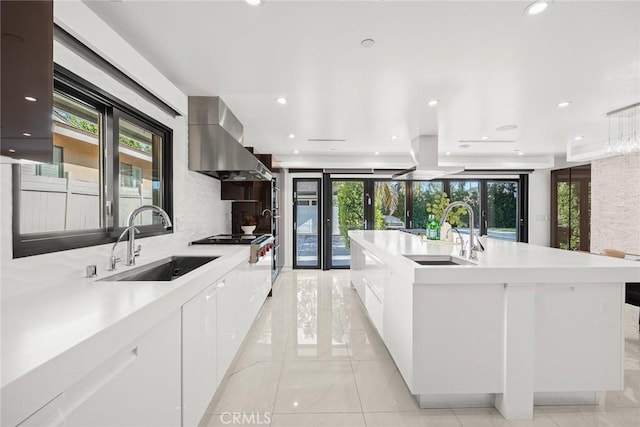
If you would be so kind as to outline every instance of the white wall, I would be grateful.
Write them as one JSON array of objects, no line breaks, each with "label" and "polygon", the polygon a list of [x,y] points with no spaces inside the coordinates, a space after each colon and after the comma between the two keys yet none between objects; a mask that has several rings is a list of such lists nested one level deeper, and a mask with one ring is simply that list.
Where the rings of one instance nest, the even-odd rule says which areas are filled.
[{"label": "white wall", "polygon": [[[183,248],[190,240],[230,231],[230,202],[220,201],[220,181],[188,170],[188,132],[186,115],[174,118],[60,44],[56,43],[54,47],[54,61],[169,127],[173,129],[173,192],[175,233],[168,235],[139,239],[143,247],[142,258],[151,257],[157,252]],[[63,282],[66,277],[82,277],[87,264],[97,264],[99,275],[105,275],[111,245],[91,247],[17,259],[12,259],[12,219],[11,164],[0,164],[0,230],[1,250],[0,261],[2,292],[3,299],[55,283]],[[56,22],[68,29],[74,29],[74,35],[86,42],[91,41],[91,48],[98,52],[113,51],[114,46],[122,48],[124,41],[81,2],[55,2],[54,9]],[[137,81],[145,81],[147,89],[182,110],[187,104],[187,97],[183,94],[143,58],[130,48],[124,50],[130,61],[119,61],[121,69]],[[72,26],[80,19],[84,23],[81,28]]]},{"label": "white wall", "polygon": [[550,246],[550,197],[551,181],[550,179],[551,173],[549,169],[535,171],[529,175],[529,243],[542,246]]},{"label": "white wall", "polygon": [[640,181],[640,153],[632,153],[593,161],[591,165],[591,252],[600,253],[606,248],[616,249],[631,253],[640,254]]}]

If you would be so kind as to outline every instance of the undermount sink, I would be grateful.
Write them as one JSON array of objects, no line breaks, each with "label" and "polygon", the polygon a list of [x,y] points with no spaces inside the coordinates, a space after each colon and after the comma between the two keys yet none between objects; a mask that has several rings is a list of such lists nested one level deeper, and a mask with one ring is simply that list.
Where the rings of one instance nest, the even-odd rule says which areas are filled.
[{"label": "undermount sink", "polygon": [[207,263],[219,258],[218,256],[211,256],[207,257],[201,256],[174,256],[165,258],[143,266],[107,277],[98,281],[172,281],[198,268]]},{"label": "undermount sink", "polygon": [[449,255],[404,255],[404,257],[409,259],[414,262],[421,265],[444,266],[469,265],[476,265],[469,261],[465,260],[461,258],[456,258]]}]

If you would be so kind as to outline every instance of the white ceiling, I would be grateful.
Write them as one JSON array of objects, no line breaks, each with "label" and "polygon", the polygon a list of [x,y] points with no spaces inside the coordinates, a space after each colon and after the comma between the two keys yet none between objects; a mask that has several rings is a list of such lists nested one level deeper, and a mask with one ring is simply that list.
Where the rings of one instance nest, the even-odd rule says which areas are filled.
[{"label": "white ceiling", "polygon": [[[543,15],[529,16],[523,12],[529,1],[417,1],[353,1],[349,2],[269,1],[257,8],[242,1],[124,1],[120,2],[88,2],[91,9],[188,95],[220,95],[245,126],[245,143],[257,150],[309,166],[327,165],[327,160],[364,159],[361,163],[385,165],[383,159],[408,160],[409,141],[421,134],[438,134],[440,154],[516,156],[515,148],[532,155],[565,153],[567,143],[579,134],[587,142],[607,139],[608,131],[607,112],[640,101],[640,1],[584,1],[556,0]],[[467,150],[459,149],[459,140],[480,140],[482,136],[516,141],[512,143],[473,142]],[[346,143],[309,143],[308,138],[347,139]],[[359,43],[366,38],[375,39],[375,46],[365,50]],[[517,130],[498,132],[495,127],[516,123]],[[560,110],[556,103],[568,99],[572,105]],[[284,107],[274,101],[282,95],[289,100]],[[437,107],[426,106],[429,99],[441,100]]]}]

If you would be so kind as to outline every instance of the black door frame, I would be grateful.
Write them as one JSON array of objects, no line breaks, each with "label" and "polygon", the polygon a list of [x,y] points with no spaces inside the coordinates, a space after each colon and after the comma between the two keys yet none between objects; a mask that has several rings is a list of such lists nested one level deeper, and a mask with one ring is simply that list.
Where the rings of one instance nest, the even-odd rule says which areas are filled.
[{"label": "black door frame", "polygon": [[364,193],[363,198],[364,203],[363,210],[363,216],[364,220],[363,229],[372,229],[374,218],[374,210],[372,206],[374,179],[358,177],[351,178],[347,177],[333,177],[328,173],[323,173],[324,188],[323,193],[323,204],[324,208],[323,213],[324,230],[325,232],[323,237],[324,243],[324,249],[322,267],[323,270],[337,269],[349,269],[351,266],[334,266],[332,262],[332,219],[333,207],[332,198],[333,182],[341,182],[358,181],[363,182],[363,189]]},{"label": "black door frame", "polygon": [[[321,268],[325,270],[350,268],[346,266],[332,266],[332,237],[330,232],[332,228],[332,190],[334,181],[362,181],[364,185],[364,218],[366,222],[364,229],[374,230],[374,201],[375,181],[398,181],[391,178],[343,177],[332,177],[330,173],[323,173],[322,178],[294,178],[294,192],[296,181],[301,180],[321,181],[322,193],[319,203],[322,221],[319,242],[319,250],[321,254],[320,266],[314,267],[296,266],[296,239],[294,239],[294,268]],[[443,183],[443,190],[451,198],[451,189],[450,182],[455,181],[479,181],[479,192],[480,213],[479,224],[481,233],[487,234],[487,217],[488,197],[487,186],[488,182],[517,182],[516,221],[516,242],[528,242],[528,174],[522,174],[517,178],[468,178],[464,176],[456,177],[450,177],[433,181],[439,181]],[[413,227],[413,208],[412,201],[413,183],[421,181],[406,180],[405,193],[405,222],[408,229]],[[295,215],[295,195],[294,198],[294,225],[296,220]]]},{"label": "black door frame", "polygon": [[[320,269],[323,264],[323,257],[322,244],[324,228],[322,219],[323,193],[323,178],[293,178],[293,201],[292,205],[293,231],[293,240],[292,244],[293,250],[293,262],[292,260],[293,269]],[[297,182],[316,182],[318,187],[317,202],[318,233],[317,236],[317,251],[318,257],[316,265],[298,265],[297,262]]]}]

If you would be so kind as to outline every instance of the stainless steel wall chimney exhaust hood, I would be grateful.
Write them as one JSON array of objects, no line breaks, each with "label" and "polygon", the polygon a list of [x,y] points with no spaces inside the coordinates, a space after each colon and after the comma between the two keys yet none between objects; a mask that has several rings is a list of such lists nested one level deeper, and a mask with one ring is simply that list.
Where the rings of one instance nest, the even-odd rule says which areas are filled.
[{"label": "stainless steel wall chimney exhaust hood", "polygon": [[189,169],[226,181],[270,181],[273,177],[267,167],[242,145],[243,137],[243,126],[223,101],[218,97],[190,96],[188,100],[189,144]]},{"label": "stainless steel wall chimney exhaust hood", "polygon": [[438,135],[421,135],[411,141],[411,155],[416,164],[416,166],[393,175],[392,178],[402,180],[431,180],[465,171],[463,167],[444,167],[438,166]]}]

